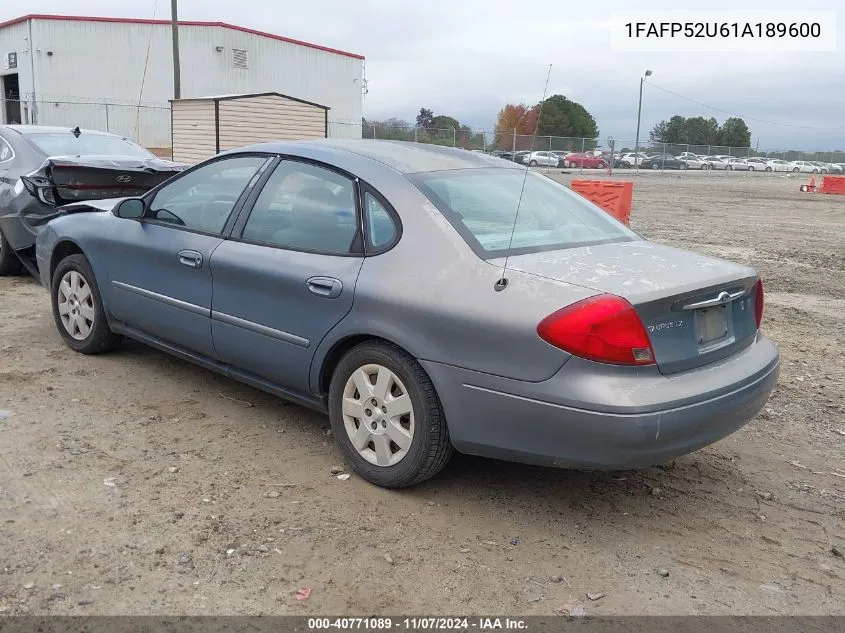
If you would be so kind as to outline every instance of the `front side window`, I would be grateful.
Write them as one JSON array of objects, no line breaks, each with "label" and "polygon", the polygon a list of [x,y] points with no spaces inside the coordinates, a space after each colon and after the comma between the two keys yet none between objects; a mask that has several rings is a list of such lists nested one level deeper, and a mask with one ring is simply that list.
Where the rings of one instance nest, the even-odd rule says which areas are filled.
[{"label": "front side window", "polygon": [[269,158],[261,156],[241,156],[214,161],[185,174],[159,190],[153,199],[146,217],[157,221],[208,233],[217,234],[221,233],[237,201],[252,178]]},{"label": "front side window", "polygon": [[24,138],[48,156],[80,156],[84,155],[99,156],[120,156],[152,159],[156,156],[144,148],[122,137],[87,132],[83,132],[77,137],[69,131],[58,133],[38,133],[26,134]]},{"label": "front side window", "polygon": [[[557,182],[538,174],[512,170],[479,169],[433,172],[415,175],[414,181],[417,186],[445,216],[479,256],[486,258],[502,257],[508,253],[519,254],[561,249],[580,246],[640,239],[636,234],[601,209]],[[518,202],[525,182],[521,204]]]},{"label": "front side window", "polygon": [[242,239],[290,249],[341,255],[350,253],[358,231],[354,181],[344,175],[316,165],[285,160],[276,169],[267,182],[257,200],[243,230]]}]

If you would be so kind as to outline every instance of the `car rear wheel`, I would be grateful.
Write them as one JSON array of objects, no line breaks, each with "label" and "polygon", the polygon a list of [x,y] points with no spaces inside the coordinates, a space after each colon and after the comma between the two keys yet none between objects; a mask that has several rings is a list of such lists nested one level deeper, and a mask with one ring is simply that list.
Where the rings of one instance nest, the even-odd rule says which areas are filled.
[{"label": "car rear wheel", "polygon": [[387,488],[401,488],[416,484],[432,477],[443,469],[451,457],[453,450],[441,404],[430,378],[417,360],[393,344],[378,342],[367,342],[355,347],[343,357],[334,371],[330,385],[328,407],[332,431],[342,451],[354,471],[370,483]]},{"label": "car rear wheel", "polygon": [[656,164],[658,163],[653,163],[651,166],[652,169],[656,170],[660,168],[660,165]]},{"label": "car rear wheel", "polygon": [[733,167],[730,165],[728,165],[724,168],[727,170],[733,170]]},{"label": "car rear wheel", "polygon": [[86,257],[81,254],[75,254],[66,258],[59,263],[53,275],[51,284],[52,306],[55,322],[59,332],[69,347],[83,354],[98,354],[112,350],[120,343],[121,337],[111,331],[107,321],[93,271]]},{"label": "car rear wheel", "polygon": [[0,276],[15,274],[20,272],[22,268],[21,264],[1,230],[0,233]]},{"label": "car rear wheel", "polygon": [[766,172],[770,172],[772,171],[772,167],[771,166],[767,166],[765,169]]},{"label": "car rear wheel", "polygon": [[681,163],[679,167],[679,169],[684,170],[688,169],[687,168],[687,164],[685,163]]},{"label": "car rear wheel", "polygon": [[537,166],[537,161],[532,159],[529,163],[529,166]]},{"label": "car rear wheel", "polygon": [[750,165],[748,167],[748,171],[755,171],[755,170],[754,166]]},{"label": "car rear wheel", "polygon": [[798,173],[800,170],[800,168],[796,167],[797,168],[793,168],[792,172],[794,173]]}]

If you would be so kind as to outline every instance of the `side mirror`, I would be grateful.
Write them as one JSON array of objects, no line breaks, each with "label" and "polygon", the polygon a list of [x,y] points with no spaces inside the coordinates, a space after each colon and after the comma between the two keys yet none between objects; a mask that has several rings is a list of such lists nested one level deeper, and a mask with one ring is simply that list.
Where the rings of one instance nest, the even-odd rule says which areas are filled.
[{"label": "side mirror", "polygon": [[114,210],[114,214],[118,217],[126,219],[139,219],[144,216],[145,210],[145,204],[143,200],[136,198],[129,198],[120,202]]}]

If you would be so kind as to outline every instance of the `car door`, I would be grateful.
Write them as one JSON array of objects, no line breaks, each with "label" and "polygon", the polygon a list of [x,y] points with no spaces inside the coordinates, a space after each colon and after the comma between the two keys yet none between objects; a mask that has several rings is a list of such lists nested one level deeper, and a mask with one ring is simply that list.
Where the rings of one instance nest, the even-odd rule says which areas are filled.
[{"label": "car door", "polygon": [[310,365],[315,350],[322,339],[351,309],[356,281],[363,262],[363,248],[357,183],[351,176],[322,165],[285,158],[277,165],[260,192],[250,197],[256,200],[242,211],[230,239],[219,246],[211,256],[211,271],[213,279],[212,330],[214,345],[221,360],[250,375],[295,392],[307,394]]},{"label": "car door", "polygon": [[105,305],[113,318],[145,334],[211,358],[215,358],[210,321],[212,290],[210,261],[213,252],[223,241],[224,232],[234,219],[233,212],[246,196],[250,185],[270,159],[269,155],[230,155],[211,161],[184,173],[146,196],[144,216],[138,220],[122,219],[115,223],[107,241],[107,266],[108,284]]}]

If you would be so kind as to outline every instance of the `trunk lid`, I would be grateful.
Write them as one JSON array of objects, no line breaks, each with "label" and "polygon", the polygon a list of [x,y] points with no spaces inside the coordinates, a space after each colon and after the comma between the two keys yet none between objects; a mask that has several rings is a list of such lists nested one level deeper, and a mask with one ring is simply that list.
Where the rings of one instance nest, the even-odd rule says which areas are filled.
[{"label": "trunk lid", "polygon": [[45,203],[59,205],[82,201],[138,196],[184,170],[186,166],[156,158],[141,158],[130,156],[56,156],[47,158],[40,168],[22,179],[30,192]]},{"label": "trunk lid", "polygon": [[[631,241],[509,257],[508,268],[623,297],[635,307],[649,335],[659,370],[663,373],[672,373],[711,363],[737,352],[753,342],[757,331],[754,289],[758,276],[754,269],[728,261],[645,241]],[[492,263],[504,264],[504,258]]]}]

